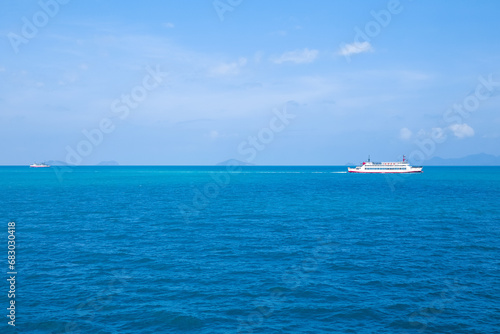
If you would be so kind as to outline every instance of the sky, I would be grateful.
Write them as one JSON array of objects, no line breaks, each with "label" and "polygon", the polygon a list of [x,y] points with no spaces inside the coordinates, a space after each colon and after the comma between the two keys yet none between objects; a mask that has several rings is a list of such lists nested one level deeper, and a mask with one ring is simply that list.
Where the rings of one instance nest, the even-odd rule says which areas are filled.
[{"label": "sky", "polygon": [[212,165],[228,159],[235,159],[259,165],[339,165],[362,162],[369,155],[376,161],[394,161],[405,155],[418,163],[434,157],[453,158],[480,153],[500,155],[500,39],[498,20],[500,1],[445,1],[415,0],[366,1],[204,0],[191,1],[5,0],[1,3],[0,20],[0,165],[20,165],[57,159],[70,164],[87,165],[113,160],[123,165]]}]

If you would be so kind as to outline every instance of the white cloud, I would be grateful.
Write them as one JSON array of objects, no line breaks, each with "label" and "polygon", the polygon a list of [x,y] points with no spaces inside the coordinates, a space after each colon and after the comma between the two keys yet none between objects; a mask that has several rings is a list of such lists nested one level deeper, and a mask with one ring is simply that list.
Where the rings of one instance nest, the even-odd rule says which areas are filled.
[{"label": "white cloud", "polygon": [[163,26],[170,29],[174,28],[175,26],[173,23],[169,22],[165,23],[164,22]]},{"label": "white cloud", "polygon": [[353,42],[355,43],[341,45],[341,47],[339,53],[340,55],[347,56],[354,54],[369,52],[373,52],[373,48],[369,42],[366,41],[361,43],[357,42]]},{"label": "white cloud", "polygon": [[474,129],[465,123],[461,124],[454,124],[449,126],[449,129],[453,132],[456,137],[460,138],[471,137],[475,135]]},{"label": "white cloud", "polygon": [[237,62],[227,63],[222,64],[215,67],[210,70],[210,75],[214,76],[235,75],[239,73],[241,68],[246,65],[247,61],[247,59],[242,57],[243,58],[239,58]]},{"label": "white cloud", "polygon": [[4,67],[0,66],[0,72],[4,72],[6,69]]},{"label": "white cloud", "polygon": [[279,64],[286,62],[291,62],[297,64],[306,63],[310,63],[314,61],[317,57],[320,51],[316,50],[310,50],[306,48],[302,50],[297,50],[286,52],[279,57],[272,60],[274,63]]},{"label": "white cloud", "polygon": [[409,129],[405,127],[400,129],[400,138],[404,140],[408,140],[410,139],[412,135],[412,131]]}]

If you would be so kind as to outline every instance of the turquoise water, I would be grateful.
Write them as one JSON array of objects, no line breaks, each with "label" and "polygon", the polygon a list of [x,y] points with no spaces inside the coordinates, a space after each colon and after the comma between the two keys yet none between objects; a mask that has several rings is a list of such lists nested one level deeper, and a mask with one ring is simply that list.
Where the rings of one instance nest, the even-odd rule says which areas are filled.
[{"label": "turquoise water", "polygon": [[[401,176],[347,174],[344,167],[243,167],[229,174],[224,167],[77,167],[69,169],[32,169],[25,167],[0,167],[0,218],[4,223],[4,252],[7,257],[7,222],[16,222],[16,331],[20,333],[490,333],[498,333],[500,326],[500,199],[500,167],[424,167],[424,173]],[[8,284],[0,300],[6,316]],[[2,332],[14,332],[5,315]],[[9,270],[4,260],[4,274]]]}]

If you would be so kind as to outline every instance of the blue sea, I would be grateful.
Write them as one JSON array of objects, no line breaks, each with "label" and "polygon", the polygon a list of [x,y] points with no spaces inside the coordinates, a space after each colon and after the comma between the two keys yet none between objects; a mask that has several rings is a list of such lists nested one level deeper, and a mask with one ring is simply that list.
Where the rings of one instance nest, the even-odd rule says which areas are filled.
[{"label": "blue sea", "polygon": [[1,299],[2,333],[436,333],[500,333],[500,167],[424,167],[424,173],[403,176],[348,174],[345,167],[85,167],[33,169],[22,167],[0,167],[0,218],[3,222],[3,264],[0,268],[8,279],[7,247],[9,222],[15,222],[16,261],[15,304],[15,328],[8,324],[9,284],[5,281]]}]

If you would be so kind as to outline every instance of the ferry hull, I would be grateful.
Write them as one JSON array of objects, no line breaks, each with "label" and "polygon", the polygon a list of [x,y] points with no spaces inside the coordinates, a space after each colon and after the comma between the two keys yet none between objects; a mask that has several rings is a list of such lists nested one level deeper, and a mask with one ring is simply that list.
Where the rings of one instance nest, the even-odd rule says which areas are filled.
[{"label": "ferry hull", "polygon": [[33,168],[47,168],[51,167],[50,165],[42,164],[33,164],[28,167]]},{"label": "ferry hull", "polygon": [[348,172],[351,173],[356,173],[375,174],[392,174],[411,173],[422,173],[424,172],[420,169],[418,170],[414,170],[390,171],[376,171],[358,170],[348,168]]}]

